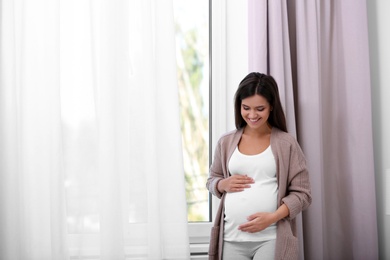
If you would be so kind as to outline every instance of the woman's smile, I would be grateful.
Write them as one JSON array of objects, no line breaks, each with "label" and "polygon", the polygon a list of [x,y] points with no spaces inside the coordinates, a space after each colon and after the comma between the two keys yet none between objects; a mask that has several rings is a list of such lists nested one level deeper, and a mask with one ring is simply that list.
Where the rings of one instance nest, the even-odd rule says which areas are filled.
[{"label": "woman's smile", "polygon": [[259,118],[253,119],[249,118],[248,120],[252,123],[256,123],[261,119]]}]

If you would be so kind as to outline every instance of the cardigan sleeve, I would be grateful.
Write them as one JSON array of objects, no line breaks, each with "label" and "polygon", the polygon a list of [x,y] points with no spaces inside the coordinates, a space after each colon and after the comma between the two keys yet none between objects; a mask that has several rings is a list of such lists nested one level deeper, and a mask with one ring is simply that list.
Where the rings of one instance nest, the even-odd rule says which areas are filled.
[{"label": "cardigan sleeve", "polygon": [[289,214],[288,218],[291,219],[295,218],[299,213],[308,208],[312,201],[311,189],[308,170],[306,164],[306,160],[302,151],[298,143],[294,142],[291,147],[290,154],[288,171],[289,171],[288,175],[287,192],[286,196],[282,198],[282,202],[289,208]]},{"label": "cardigan sleeve", "polygon": [[218,182],[224,178],[223,169],[222,153],[222,149],[221,140],[219,140],[215,150],[214,159],[210,168],[209,172],[209,176],[207,180],[206,186],[210,193],[214,195],[218,198],[222,197],[223,193],[219,192],[217,188]]}]

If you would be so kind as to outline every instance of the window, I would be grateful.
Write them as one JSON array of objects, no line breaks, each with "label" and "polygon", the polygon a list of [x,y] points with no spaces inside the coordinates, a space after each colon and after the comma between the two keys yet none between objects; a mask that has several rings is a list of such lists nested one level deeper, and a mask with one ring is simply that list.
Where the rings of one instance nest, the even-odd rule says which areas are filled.
[{"label": "window", "polygon": [[205,186],[208,175],[209,166],[210,142],[210,127],[209,120],[210,116],[209,95],[210,90],[209,59],[209,0],[175,0],[174,2],[176,33],[177,63],[182,137],[183,149],[184,167],[186,183],[186,189],[188,216],[188,222],[210,221],[209,200],[209,193]]}]

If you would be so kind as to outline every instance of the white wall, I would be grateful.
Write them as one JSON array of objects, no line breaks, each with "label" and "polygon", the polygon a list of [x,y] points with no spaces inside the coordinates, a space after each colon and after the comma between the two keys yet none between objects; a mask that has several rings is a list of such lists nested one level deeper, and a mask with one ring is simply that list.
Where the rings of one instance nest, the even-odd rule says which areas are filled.
[{"label": "white wall", "polygon": [[[235,129],[234,116],[234,94],[237,89],[240,82],[248,73],[248,22],[247,11],[248,13],[247,1],[237,0],[229,0],[227,6],[227,13],[228,17],[227,22],[227,50],[229,55],[227,55],[227,85],[228,89],[227,98],[227,127],[230,129]],[[246,14],[244,15],[238,15],[240,14]]]},{"label": "white wall", "polygon": [[[224,132],[235,129],[234,118],[234,94],[240,82],[248,73],[248,32],[247,1],[237,0],[213,0],[212,43],[213,41],[212,59],[213,95],[213,118],[216,128],[212,135],[215,142]],[[227,115],[221,119],[220,115]],[[214,142],[213,147],[216,147]]]},{"label": "white wall", "polygon": [[390,111],[390,60],[390,35],[387,27],[390,22],[390,1],[386,0],[368,0],[367,5],[368,9],[370,54],[372,98],[373,132],[374,136],[374,146],[375,166],[377,197],[378,231],[379,233],[379,259],[390,259],[390,162],[390,117],[387,112]]},{"label": "white wall", "polygon": [[[390,142],[390,46],[390,34],[387,25],[390,24],[390,0],[367,0],[371,66],[373,131],[374,145],[375,168],[377,195],[377,207],[379,239],[379,253],[380,259],[390,259]],[[223,122],[224,127],[219,128],[223,131],[234,128],[233,103],[233,94],[238,85],[239,81],[247,74],[248,70],[247,37],[247,1],[237,0],[224,1],[226,12],[226,27],[223,33],[226,40],[223,51],[226,52],[226,60],[223,60],[225,79],[225,83],[228,90],[225,94],[226,121]]]}]

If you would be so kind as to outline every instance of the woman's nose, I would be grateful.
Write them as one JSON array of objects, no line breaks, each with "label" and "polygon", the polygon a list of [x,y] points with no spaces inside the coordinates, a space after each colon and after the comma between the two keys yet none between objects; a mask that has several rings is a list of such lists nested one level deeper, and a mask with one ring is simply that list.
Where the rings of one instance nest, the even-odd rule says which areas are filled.
[{"label": "woman's nose", "polygon": [[256,117],[256,111],[252,110],[251,109],[249,115],[251,118]]}]

